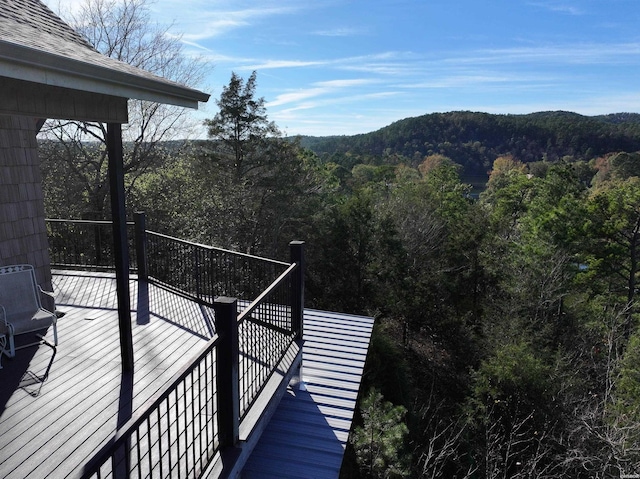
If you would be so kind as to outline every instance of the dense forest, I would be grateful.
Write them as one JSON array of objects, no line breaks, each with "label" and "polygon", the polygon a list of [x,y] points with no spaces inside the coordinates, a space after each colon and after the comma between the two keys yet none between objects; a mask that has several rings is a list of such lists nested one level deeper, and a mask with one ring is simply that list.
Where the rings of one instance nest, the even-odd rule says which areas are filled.
[{"label": "dense forest", "polygon": [[640,114],[624,113],[590,117],[568,112],[557,111],[520,115],[500,115],[470,112],[435,113],[399,121],[372,133],[352,136],[328,137],[301,137],[301,145],[313,151],[324,161],[330,161],[350,169],[357,164],[406,164],[416,168],[426,156],[437,154],[445,155],[461,166],[460,174],[463,181],[482,187],[487,180],[494,158],[507,154],[524,163],[536,162],[542,160],[554,162],[566,157],[588,162],[611,152],[640,151]]},{"label": "dense forest", "polygon": [[[290,239],[307,241],[306,306],[373,316],[376,320],[356,421],[342,473],[343,477],[490,478],[608,478],[640,473],[640,332],[638,328],[638,271],[640,263],[640,115],[585,117],[568,113],[546,113],[518,116],[457,112],[403,120],[371,134],[348,137],[288,139],[268,119],[263,100],[255,97],[255,74],[244,80],[234,74],[218,100],[219,113],[206,122],[210,139],[191,142],[126,143],[126,178],[128,209],[147,211],[149,228],[199,242],[285,259]],[[56,141],[42,141],[41,152],[47,216],[68,218],[107,217],[108,201],[103,143],[74,141],[61,133]],[[479,198],[466,178],[485,175]]]}]

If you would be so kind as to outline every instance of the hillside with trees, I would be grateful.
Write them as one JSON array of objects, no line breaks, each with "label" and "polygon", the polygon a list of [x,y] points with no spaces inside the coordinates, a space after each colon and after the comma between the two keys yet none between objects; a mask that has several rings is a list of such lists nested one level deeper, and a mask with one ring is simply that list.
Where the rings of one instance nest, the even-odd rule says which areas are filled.
[{"label": "hillside with trees", "polygon": [[301,144],[315,152],[323,161],[332,162],[350,169],[357,164],[406,164],[415,168],[428,156],[438,154],[446,156],[462,166],[461,175],[467,182],[485,182],[496,157],[509,155],[525,164],[542,160],[553,162],[566,157],[576,160],[589,161],[612,152],[640,150],[640,114],[626,113],[589,117],[567,112],[543,112],[525,115],[500,115],[459,111],[461,112],[437,113],[401,120],[374,132],[352,136],[328,137],[302,137]]},{"label": "hillside with trees", "polygon": [[[306,307],[374,316],[376,321],[362,387],[359,410],[342,473],[348,478],[609,478],[640,473],[640,339],[638,297],[640,274],[640,127],[636,114],[589,118],[564,113],[506,116],[465,113],[440,114],[405,120],[366,136],[288,140],[268,118],[263,98],[255,98],[256,74],[246,80],[234,74],[218,100],[219,113],[207,121],[209,140],[154,144],[147,167],[127,174],[128,208],[146,211],[150,229],[195,241],[286,260],[288,241],[301,238],[307,243]],[[73,175],[87,160],[83,154],[72,154],[61,142],[47,141],[41,151],[47,215],[82,218],[95,209],[90,187],[82,188],[84,178]],[[476,199],[462,174],[489,172],[485,190]],[[100,157],[100,143],[92,144],[92,152]]]}]

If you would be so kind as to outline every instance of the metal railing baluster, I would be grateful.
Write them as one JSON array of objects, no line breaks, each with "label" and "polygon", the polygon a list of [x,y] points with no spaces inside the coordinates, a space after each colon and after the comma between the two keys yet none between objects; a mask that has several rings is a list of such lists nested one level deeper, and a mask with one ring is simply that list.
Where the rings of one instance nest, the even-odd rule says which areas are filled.
[{"label": "metal railing baluster", "polygon": [[[103,470],[111,469],[112,478],[132,469],[129,459],[132,452],[136,456],[133,468],[142,476],[144,434],[141,428],[146,426],[148,477],[179,477],[195,478],[196,471],[205,469],[224,446],[234,446],[238,438],[238,426],[256,400],[292,343],[302,339],[304,243],[291,242],[291,264],[198,244],[144,230],[144,218],[136,218],[136,248],[139,277],[174,291],[199,303],[212,306],[216,315],[215,335],[198,355],[179,371],[160,394],[117,431],[116,437],[102,448],[86,466],[80,477],[104,477]],[[82,252],[95,242],[89,231],[110,226],[110,222],[47,220],[51,242],[51,255],[53,266],[109,270],[111,255],[102,237],[100,249],[104,261],[87,261],[90,256]],[[220,298],[226,296],[237,298],[226,304]],[[151,416],[156,417],[156,425],[152,425]],[[238,315],[238,304],[242,305],[242,312]],[[152,430],[158,436],[155,444]]]}]

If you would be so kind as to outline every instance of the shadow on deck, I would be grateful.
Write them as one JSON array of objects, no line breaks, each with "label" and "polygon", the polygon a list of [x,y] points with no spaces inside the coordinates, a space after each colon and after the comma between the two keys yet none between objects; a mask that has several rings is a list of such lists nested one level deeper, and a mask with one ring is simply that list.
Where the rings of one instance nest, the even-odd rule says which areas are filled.
[{"label": "shadow on deck", "polygon": [[[14,359],[3,359],[0,381],[0,476],[6,479],[77,476],[104,443],[148,401],[164,389],[176,373],[202,348],[215,333],[214,310],[152,284],[130,282],[135,369],[133,374],[123,374],[121,370],[115,280],[110,273],[54,272],[54,285],[57,307],[66,314],[58,320],[59,345],[56,351],[45,345],[20,350]],[[289,387],[279,404],[258,405],[254,414],[272,417],[256,431],[240,425],[241,442],[253,442],[242,477],[304,477],[337,478],[351,425],[373,322],[372,318],[304,310],[304,389]],[[251,374],[258,374],[261,367],[259,341],[246,350],[240,360],[256,364]],[[244,422],[258,422],[250,413]],[[265,336],[256,333],[248,336],[264,340]],[[281,378],[288,372],[280,371]]]},{"label": "shadow on deck", "polygon": [[[158,287],[144,284],[139,289],[136,281],[131,281],[132,315],[135,367],[134,374],[123,374],[121,370],[115,282],[111,274],[58,272],[53,276],[57,308],[67,314],[58,319],[59,344],[56,351],[45,345],[19,350],[13,359],[3,358],[0,376],[0,476],[6,479],[15,478],[65,477],[79,470],[134,412],[155,395],[212,335],[213,311]],[[19,342],[31,339],[18,337]]]}]

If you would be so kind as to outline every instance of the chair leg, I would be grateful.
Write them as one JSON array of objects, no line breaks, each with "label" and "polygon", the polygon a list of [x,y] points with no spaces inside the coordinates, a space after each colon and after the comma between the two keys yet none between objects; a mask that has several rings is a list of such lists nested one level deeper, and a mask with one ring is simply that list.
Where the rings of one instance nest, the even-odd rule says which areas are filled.
[{"label": "chair leg", "polygon": [[9,351],[7,353],[7,349],[5,345],[4,352],[7,356],[7,357],[11,358],[15,357],[15,345],[13,333],[8,336],[9,347]]},{"label": "chair leg", "polygon": [[4,346],[0,344],[0,357],[4,353],[7,357],[11,358],[15,357],[16,349],[21,349],[26,348],[30,346],[41,344],[45,344],[49,346],[54,349],[56,349],[58,344],[57,326],[54,321],[53,326],[54,342],[52,345],[42,334],[35,334],[41,341],[22,345],[18,348],[15,347],[14,337],[12,333],[8,335],[8,343],[9,347],[7,349],[6,340]]},{"label": "chair leg", "polygon": [[5,335],[1,335],[0,338],[0,369],[2,369],[2,363],[1,365],[2,357],[2,356],[4,352],[6,344],[6,337]]}]

